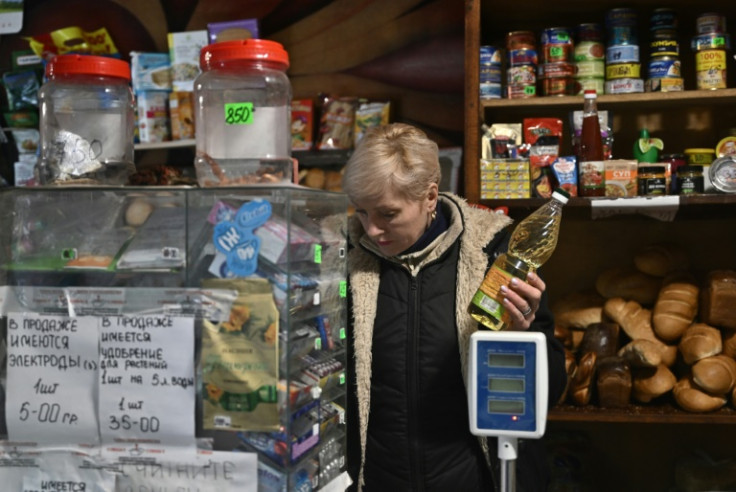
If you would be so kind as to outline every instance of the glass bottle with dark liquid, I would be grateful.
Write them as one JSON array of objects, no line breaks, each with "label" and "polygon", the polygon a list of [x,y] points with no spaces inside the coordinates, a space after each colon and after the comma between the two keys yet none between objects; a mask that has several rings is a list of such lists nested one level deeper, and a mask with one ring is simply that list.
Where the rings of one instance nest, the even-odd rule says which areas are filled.
[{"label": "glass bottle with dark liquid", "polygon": [[507,253],[499,255],[494,262],[472,300],[468,310],[471,316],[486,327],[495,330],[501,330],[510,325],[510,317],[503,306],[500,291],[501,285],[508,285],[513,277],[525,280],[529,272],[537,269],[550,258],[556,246],[560,228],[562,208],[569,198],[569,194],[563,190],[556,189],[550,200],[519,223],[514,230],[511,236]]},{"label": "glass bottle with dark liquid", "polygon": [[584,94],[584,103],[582,127],[580,141],[580,146],[578,158],[580,188],[580,196],[587,197],[605,196],[604,164],[604,156],[600,125],[598,116],[596,99],[597,95],[595,90],[586,90]]}]

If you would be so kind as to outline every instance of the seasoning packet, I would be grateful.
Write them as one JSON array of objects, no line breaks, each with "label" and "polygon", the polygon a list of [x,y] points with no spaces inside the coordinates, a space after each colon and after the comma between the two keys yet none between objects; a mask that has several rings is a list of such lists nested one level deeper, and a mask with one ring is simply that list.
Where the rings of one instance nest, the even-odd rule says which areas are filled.
[{"label": "seasoning packet", "polygon": [[517,158],[521,155],[519,151],[522,143],[522,125],[517,123],[495,123],[489,126],[484,124],[482,126],[482,150],[481,159]]},{"label": "seasoning packet", "polygon": [[292,151],[306,151],[311,150],[313,143],[314,115],[314,102],[310,99],[299,99],[291,101],[291,143]]},{"label": "seasoning packet", "polygon": [[579,196],[577,186],[578,181],[577,164],[577,156],[560,156],[553,162],[551,167],[555,175],[559,187],[568,192],[571,197]]},{"label": "seasoning packet", "polygon": [[537,167],[549,167],[559,155],[559,151],[563,132],[563,125],[562,120],[555,118],[526,118],[523,120],[524,142],[530,146],[529,153],[529,158],[532,168]]}]

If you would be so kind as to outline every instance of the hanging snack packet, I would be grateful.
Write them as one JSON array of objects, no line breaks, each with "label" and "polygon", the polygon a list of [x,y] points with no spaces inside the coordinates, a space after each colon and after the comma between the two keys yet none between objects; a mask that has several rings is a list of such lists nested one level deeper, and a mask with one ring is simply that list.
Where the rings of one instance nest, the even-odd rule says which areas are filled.
[{"label": "hanging snack packet", "polygon": [[389,123],[390,114],[390,102],[362,102],[359,106],[356,111],[354,135],[354,144],[356,147],[364,135],[369,129],[387,124]]},{"label": "hanging snack packet", "polygon": [[311,150],[313,144],[314,102],[310,99],[303,99],[299,100],[292,100],[291,105],[291,143],[292,151],[306,151]]},{"label": "hanging snack packet", "polygon": [[325,98],[320,119],[319,138],[317,147],[319,150],[336,149],[342,149],[347,150],[352,148],[354,130],[357,99],[352,97],[341,97],[337,98],[329,96]]},{"label": "hanging snack packet", "polygon": [[562,131],[563,125],[562,120],[555,118],[525,118],[523,121],[525,143],[530,146],[529,153],[529,158],[532,168],[537,167],[548,167],[556,160],[559,155],[560,145],[562,138]]},{"label": "hanging snack packet", "polygon": [[25,70],[17,72],[7,72],[3,74],[3,83],[5,87],[9,110],[14,111],[30,108],[38,108],[38,98],[37,96],[40,85],[35,71],[31,70]]},{"label": "hanging snack packet", "polygon": [[481,127],[483,131],[482,140],[482,159],[511,158],[519,158],[519,150],[522,143],[522,125],[517,123],[494,123],[490,127],[484,124]]}]

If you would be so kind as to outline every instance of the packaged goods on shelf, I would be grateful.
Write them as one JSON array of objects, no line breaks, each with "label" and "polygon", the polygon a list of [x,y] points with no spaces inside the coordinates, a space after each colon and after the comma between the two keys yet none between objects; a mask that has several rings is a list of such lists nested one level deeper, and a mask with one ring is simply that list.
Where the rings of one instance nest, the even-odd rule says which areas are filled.
[{"label": "packaged goods on shelf", "polygon": [[171,74],[171,65],[169,53],[151,53],[134,51],[130,53],[131,65],[131,82],[133,90],[136,94],[145,91],[171,91],[172,87]]},{"label": "packaged goods on shelf", "polygon": [[480,173],[480,195],[482,199],[511,198],[531,198],[530,167],[528,159],[482,159],[480,163],[481,170]]},{"label": "packaged goods on shelf", "polygon": [[162,142],[171,140],[171,134],[169,116],[169,93],[164,91],[141,91],[136,96],[138,137],[141,143],[149,143]]},{"label": "packaged goods on shelf", "polygon": [[258,19],[253,18],[216,22],[207,23],[207,30],[210,43],[220,42],[233,40],[244,39],[259,38],[259,28]]},{"label": "packaged goods on shelf", "polygon": [[194,87],[194,80],[200,72],[200,66],[199,62],[201,49],[208,44],[208,35],[206,30],[197,30],[195,31],[189,31],[169,33],[167,37],[171,67],[171,72],[172,90],[177,91],[185,91],[192,92]]}]

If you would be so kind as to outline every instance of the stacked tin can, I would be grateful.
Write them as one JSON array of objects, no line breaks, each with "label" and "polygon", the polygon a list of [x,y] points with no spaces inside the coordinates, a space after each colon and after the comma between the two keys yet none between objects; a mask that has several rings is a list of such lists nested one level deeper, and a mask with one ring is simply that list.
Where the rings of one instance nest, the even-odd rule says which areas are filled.
[{"label": "stacked tin can", "polygon": [[696,55],[696,80],[698,89],[722,89],[727,87],[727,53],[730,49],[730,38],[726,30],[726,19],[723,15],[716,13],[704,13],[696,19],[696,35],[693,39],[691,45]]},{"label": "stacked tin can", "polygon": [[605,85],[605,47],[603,43],[603,30],[599,24],[591,23],[579,24],[576,29],[577,39],[574,50],[576,89],[575,94],[582,95],[587,90],[594,90],[599,94],[603,94]]},{"label": "stacked tin can", "polygon": [[679,56],[679,46],[677,32],[677,19],[675,11],[669,8],[659,8],[654,10],[650,18],[650,57],[648,65],[648,77],[645,88],[647,92],[667,92],[684,90],[684,83],[681,72],[681,64]]},{"label": "stacked tin can", "polygon": [[538,68],[538,77],[542,96],[560,96],[576,94],[575,79],[575,67],[572,62],[573,58],[574,43],[569,30],[563,26],[543,29],[541,37],[542,62]]},{"label": "stacked tin can", "polygon": [[606,50],[606,76],[605,93],[610,94],[635,93],[644,92],[644,83],[641,77],[641,67],[637,31],[637,14],[632,8],[617,8],[607,11],[605,22],[608,35],[608,44]]},{"label": "stacked tin can", "polygon": [[480,99],[494,99],[501,98],[502,94],[502,58],[501,51],[497,48],[493,46],[480,46]]},{"label": "stacked tin can", "polygon": [[506,94],[509,99],[527,98],[536,96],[536,73],[538,60],[535,37],[534,33],[530,31],[515,31],[507,34],[506,39],[507,56],[508,60]]}]

